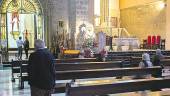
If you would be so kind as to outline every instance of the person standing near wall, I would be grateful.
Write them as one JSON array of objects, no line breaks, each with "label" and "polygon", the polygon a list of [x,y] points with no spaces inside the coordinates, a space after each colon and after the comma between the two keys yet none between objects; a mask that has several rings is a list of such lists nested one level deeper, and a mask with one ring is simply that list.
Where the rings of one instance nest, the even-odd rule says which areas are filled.
[{"label": "person standing near wall", "polygon": [[22,45],[25,43],[22,41],[22,37],[19,37],[19,40],[16,41],[18,49],[18,59],[22,59]]},{"label": "person standing near wall", "polygon": [[24,46],[25,53],[26,55],[26,59],[28,59],[28,55],[29,47],[29,42],[27,37],[25,37]]},{"label": "person standing near wall", "polygon": [[35,45],[35,52],[31,53],[29,57],[28,64],[28,83],[30,84],[31,92],[31,96],[51,96],[51,90],[54,88],[55,84],[55,71],[54,60],[53,62],[54,57],[50,51],[46,48],[45,49],[45,45],[44,41],[40,40],[35,40],[34,47]]}]

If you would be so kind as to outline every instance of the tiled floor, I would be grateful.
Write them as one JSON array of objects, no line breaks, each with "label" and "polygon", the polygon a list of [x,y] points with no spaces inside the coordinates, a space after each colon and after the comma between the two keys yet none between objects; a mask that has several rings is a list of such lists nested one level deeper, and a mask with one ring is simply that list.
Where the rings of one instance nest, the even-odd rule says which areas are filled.
[{"label": "tiled floor", "polygon": [[13,83],[11,81],[11,73],[10,75],[11,71],[7,69],[4,70],[0,70],[0,96],[29,96],[30,93],[29,88],[30,87],[27,87],[23,90],[18,90],[18,83],[17,82]]},{"label": "tiled floor", "polygon": [[[4,68],[0,67],[0,96],[30,96],[30,89],[28,84],[27,83],[26,81],[25,84],[25,88],[21,90],[18,89],[18,80],[16,80],[16,81],[12,83],[11,80],[11,70],[8,68]],[[63,94],[54,94],[56,95],[52,95],[55,96],[66,96]]]},{"label": "tiled floor", "polygon": [[[11,72],[10,68],[4,68],[0,67],[0,96],[30,96],[30,92],[29,85],[28,85],[26,81],[25,83],[25,88],[23,90],[19,90],[18,87],[18,80],[15,81],[17,82],[12,83],[11,80]],[[170,96],[170,91],[153,92],[148,91],[142,93],[140,92],[136,92],[126,93],[120,94],[108,95],[111,96],[163,96],[167,95],[165,96]],[[54,94],[56,95],[51,95],[54,96],[65,96],[65,94]]]}]

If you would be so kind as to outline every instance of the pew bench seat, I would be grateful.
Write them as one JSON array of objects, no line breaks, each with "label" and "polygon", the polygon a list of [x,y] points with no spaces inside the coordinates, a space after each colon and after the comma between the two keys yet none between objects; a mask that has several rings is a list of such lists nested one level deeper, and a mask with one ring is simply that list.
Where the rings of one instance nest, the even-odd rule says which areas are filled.
[{"label": "pew bench seat", "polygon": [[54,88],[54,92],[52,93],[64,93],[65,92],[67,83],[56,83]]},{"label": "pew bench seat", "polygon": [[[77,79],[81,80],[94,79],[99,78],[103,80],[103,78],[107,78],[112,77],[112,78],[118,76],[134,76],[138,74],[144,75],[149,74],[153,74],[158,71],[161,71],[161,67],[159,66],[154,66],[156,67],[145,68],[141,68],[137,67],[133,68],[115,68],[105,69],[101,69],[85,70],[78,70],[62,71],[56,71],[56,80],[58,81],[67,80],[71,80],[71,83],[76,83],[73,81],[79,80]],[[55,93],[61,93],[67,91],[65,90],[66,88],[66,83],[69,83],[67,82],[63,83],[58,85],[57,82],[55,88]]]}]

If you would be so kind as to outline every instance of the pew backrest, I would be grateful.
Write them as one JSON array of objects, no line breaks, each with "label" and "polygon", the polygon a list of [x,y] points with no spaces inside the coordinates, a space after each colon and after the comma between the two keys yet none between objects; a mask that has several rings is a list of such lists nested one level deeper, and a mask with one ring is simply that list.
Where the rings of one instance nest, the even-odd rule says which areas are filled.
[{"label": "pew backrest", "polygon": [[108,55],[106,58],[107,61],[124,61],[127,60],[125,61],[131,60],[131,56],[112,56]]},{"label": "pew backrest", "polygon": [[120,61],[115,61],[113,62],[86,62],[72,63],[56,63],[55,66],[56,71],[62,71],[77,70],[83,70],[96,69],[111,68],[120,68],[122,66],[122,62]]},{"label": "pew backrest", "polygon": [[20,73],[20,65],[21,65],[20,61],[12,61],[11,64],[12,76],[13,78],[14,74],[15,73]]},{"label": "pew backrest", "polygon": [[28,61],[26,60],[14,60],[16,61],[12,60],[11,62],[11,66],[12,74],[11,72],[12,78],[12,80],[11,78],[12,82],[15,82],[15,79],[14,74],[20,74],[17,76],[22,77],[22,73],[24,72],[27,73],[27,72],[24,67],[23,71],[24,70],[23,72],[22,69],[23,66],[27,66],[28,65]]},{"label": "pew backrest", "polygon": [[170,59],[164,59],[160,61],[161,65],[166,66],[164,67],[169,66],[170,66]]},{"label": "pew backrest", "polygon": [[120,93],[129,92],[142,91],[147,90],[158,91],[163,88],[170,88],[170,79],[165,79],[159,78],[157,79],[148,79],[150,80],[146,79],[138,80],[124,81],[116,83],[108,84],[91,85],[83,86],[79,85],[81,86],[72,86],[71,84],[67,84],[66,91],[66,96],[89,96],[100,95],[111,94]]},{"label": "pew backrest", "polygon": [[158,72],[158,71],[162,71],[162,68],[159,66],[153,66],[155,67],[141,68],[137,67],[131,68],[115,68],[105,69],[101,69],[85,70],[80,70],[64,71],[56,71],[56,80],[70,80],[81,79],[96,78],[112,77],[121,76],[130,76],[141,75],[154,74]]},{"label": "pew backrest", "polygon": [[97,62],[96,58],[69,58],[65,59],[54,59],[54,62],[59,63],[67,63],[80,62]]}]

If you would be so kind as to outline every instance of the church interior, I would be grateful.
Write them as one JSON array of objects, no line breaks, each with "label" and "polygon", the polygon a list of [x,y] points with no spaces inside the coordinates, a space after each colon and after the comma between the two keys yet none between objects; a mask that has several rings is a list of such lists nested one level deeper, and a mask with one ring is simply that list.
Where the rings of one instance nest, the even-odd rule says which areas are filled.
[{"label": "church interior", "polygon": [[[170,27],[170,0],[0,0],[0,96],[31,96],[30,88],[27,77],[28,76],[27,67],[29,63],[29,59],[23,50],[20,60],[18,54],[18,41],[21,36],[23,42],[28,38],[29,46],[28,56],[35,51],[35,41],[39,39],[45,42],[45,47],[52,53],[54,57],[56,76],[55,87],[51,95],[54,96],[131,96],[170,96],[170,52]],[[145,60],[144,55],[149,55],[147,62],[150,61],[152,66],[146,64],[140,65]],[[154,59],[158,54],[159,64],[155,63]],[[140,77],[141,75],[147,77],[147,78]]]}]

